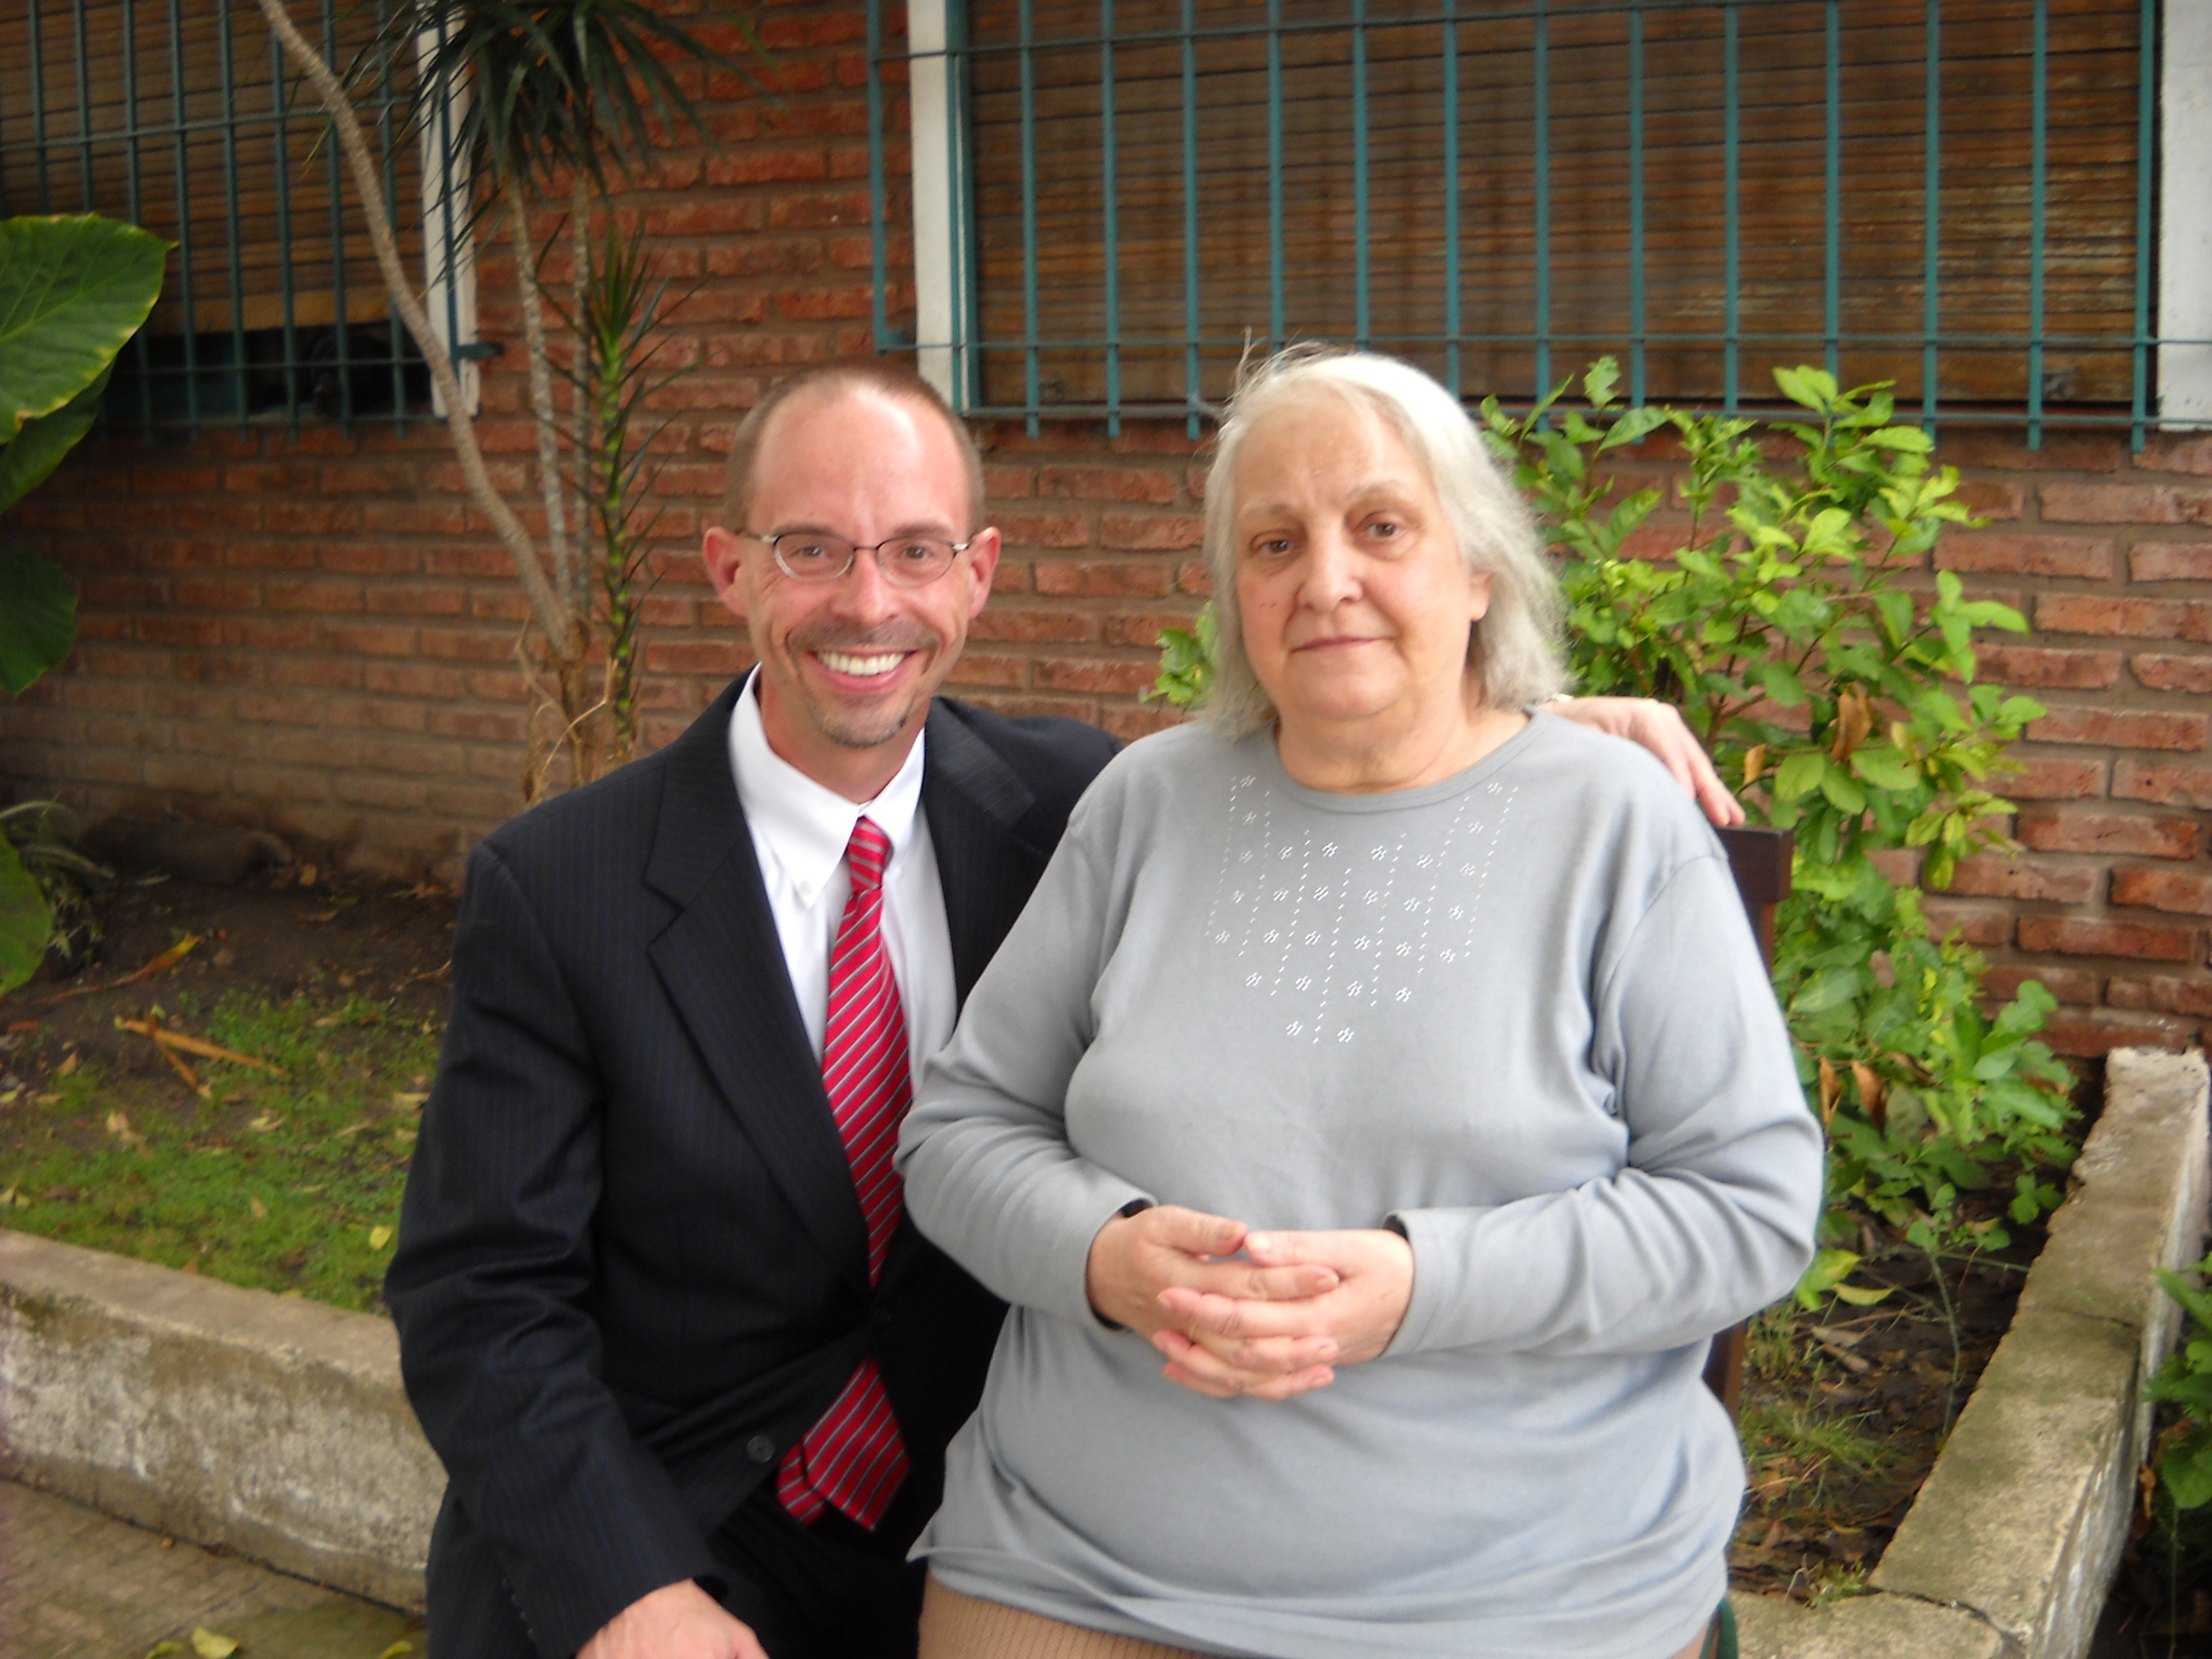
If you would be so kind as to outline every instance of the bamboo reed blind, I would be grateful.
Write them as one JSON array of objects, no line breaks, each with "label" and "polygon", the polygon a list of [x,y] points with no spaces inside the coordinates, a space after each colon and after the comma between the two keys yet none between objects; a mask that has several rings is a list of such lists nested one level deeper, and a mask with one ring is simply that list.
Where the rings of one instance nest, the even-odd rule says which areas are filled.
[{"label": "bamboo reed blind", "polygon": [[[270,31],[252,0],[28,0],[0,15],[0,213],[97,212],[132,222],[177,243],[148,333],[153,337],[314,328],[384,319],[388,307],[350,179],[340,188],[337,153],[318,106],[281,68]],[[334,63],[362,70],[356,84],[364,116],[384,142],[386,191],[410,268],[420,268],[420,148],[398,136],[399,94],[370,50],[383,29],[379,8],[324,0],[319,10],[295,5],[305,32],[326,42]]]},{"label": "bamboo reed blind", "polygon": [[1660,0],[1530,0],[1421,6],[1377,0],[972,0],[964,39],[981,405],[1134,409],[1219,398],[1244,342],[1315,337],[1365,342],[1419,361],[1468,392],[1522,398],[1606,351],[1621,357],[1642,396],[1714,405],[1772,397],[1772,365],[1826,360],[1850,382],[1894,380],[1902,404],[2010,406],[2128,401],[2146,247],[2141,228],[2143,4],[2136,0],[1747,0],[1731,5]]}]

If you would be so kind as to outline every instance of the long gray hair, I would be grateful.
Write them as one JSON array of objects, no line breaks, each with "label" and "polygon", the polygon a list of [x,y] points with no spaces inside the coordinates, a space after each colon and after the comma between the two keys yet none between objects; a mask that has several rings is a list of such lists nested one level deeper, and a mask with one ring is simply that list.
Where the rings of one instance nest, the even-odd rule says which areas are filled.
[{"label": "long gray hair", "polygon": [[1516,709],[1543,702],[1561,690],[1565,679],[1559,648],[1564,607],[1528,507],[1490,454],[1482,435],[1456,398],[1420,369],[1380,354],[1303,344],[1284,350],[1242,376],[1224,410],[1208,481],[1204,514],[1204,546],[1218,621],[1216,678],[1205,706],[1206,715],[1239,734],[1272,724],[1276,711],[1255,676],[1243,646],[1236,586],[1237,462],[1243,444],[1261,421],[1288,404],[1321,396],[1335,397],[1382,418],[1423,464],[1452,526],[1465,568],[1492,578],[1487,612],[1474,626],[1468,659],[1486,707]]}]

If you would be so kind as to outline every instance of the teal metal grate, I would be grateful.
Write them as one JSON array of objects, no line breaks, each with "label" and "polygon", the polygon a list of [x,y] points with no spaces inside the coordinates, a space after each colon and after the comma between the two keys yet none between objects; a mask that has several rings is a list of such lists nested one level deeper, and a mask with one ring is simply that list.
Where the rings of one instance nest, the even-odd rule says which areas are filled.
[{"label": "teal metal grate", "polygon": [[[386,301],[362,218],[319,108],[286,67],[252,0],[27,0],[0,19],[0,215],[95,211],[143,225],[174,241],[157,311],[120,361],[102,410],[108,429],[199,429],[216,423],[406,422],[428,411],[431,398],[422,361]],[[352,7],[320,0],[302,25],[355,87],[365,124],[381,149],[385,186],[404,256],[421,264],[421,147],[404,131],[412,58],[394,39],[392,0]],[[446,270],[453,269],[465,228],[455,213],[441,216]],[[447,285],[448,338],[462,338],[456,295]]]},{"label": "teal metal grate", "polygon": [[[945,0],[942,44],[891,40],[882,0],[870,0],[869,88],[881,349],[921,349],[972,412],[1027,419],[1182,416],[1195,434],[1249,349],[1310,337],[1370,344],[1419,360],[1465,395],[1524,403],[1594,356],[1618,356],[1631,398],[1729,411],[1772,401],[1773,366],[1818,361],[1850,382],[1890,379],[1923,422],[2018,422],[2032,446],[2057,426],[2125,427],[2137,445],[2161,418],[2155,376],[2162,340],[2154,330],[2160,8],[2154,0],[1516,0],[1493,5],[1325,0]],[[953,222],[940,323],[918,339],[892,327],[885,289],[891,100],[899,84],[943,86],[947,176],[915,181],[949,197]]]}]

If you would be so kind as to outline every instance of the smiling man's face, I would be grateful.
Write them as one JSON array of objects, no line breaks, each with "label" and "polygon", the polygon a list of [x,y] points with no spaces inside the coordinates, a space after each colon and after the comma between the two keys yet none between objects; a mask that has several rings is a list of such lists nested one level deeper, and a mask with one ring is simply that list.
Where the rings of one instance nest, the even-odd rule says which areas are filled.
[{"label": "smiling man's face", "polygon": [[[754,458],[749,524],[708,530],[703,550],[709,574],[725,606],[748,623],[761,665],[760,699],[765,732],[775,751],[811,777],[854,800],[872,799],[897,771],[925,721],[930,699],[957,659],[970,621],[983,609],[1000,550],[996,530],[971,531],[966,470],[958,444],[934,410],[865,388],[800,394],[773,416]],[[849,573],[834,581],[799,583],[782,573],[766,543],[738,531],[767,537],[805,531],[837,535],[865,548],[904,534],[971,544],[944,576],[917,588],[887,583],[872,553],[861,552]]]}]

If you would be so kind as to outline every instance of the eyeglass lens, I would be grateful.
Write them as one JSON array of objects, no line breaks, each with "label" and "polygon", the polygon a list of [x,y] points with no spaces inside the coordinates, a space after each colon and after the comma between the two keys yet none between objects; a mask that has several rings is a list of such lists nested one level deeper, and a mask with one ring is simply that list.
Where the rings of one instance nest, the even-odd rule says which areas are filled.
[{"label": "eyeglass lens", "polygon": [[[850,569],[860,549],[845,538],[819,532],[795,532],[775,538],[770,544],[776,562],[790,577],[801,581],[835,580]],[[935,580],[950,569],[958,550],[951,543],[927,538],[899,538],[870,549],[887,581],[902,586],[921,586]]]}]

